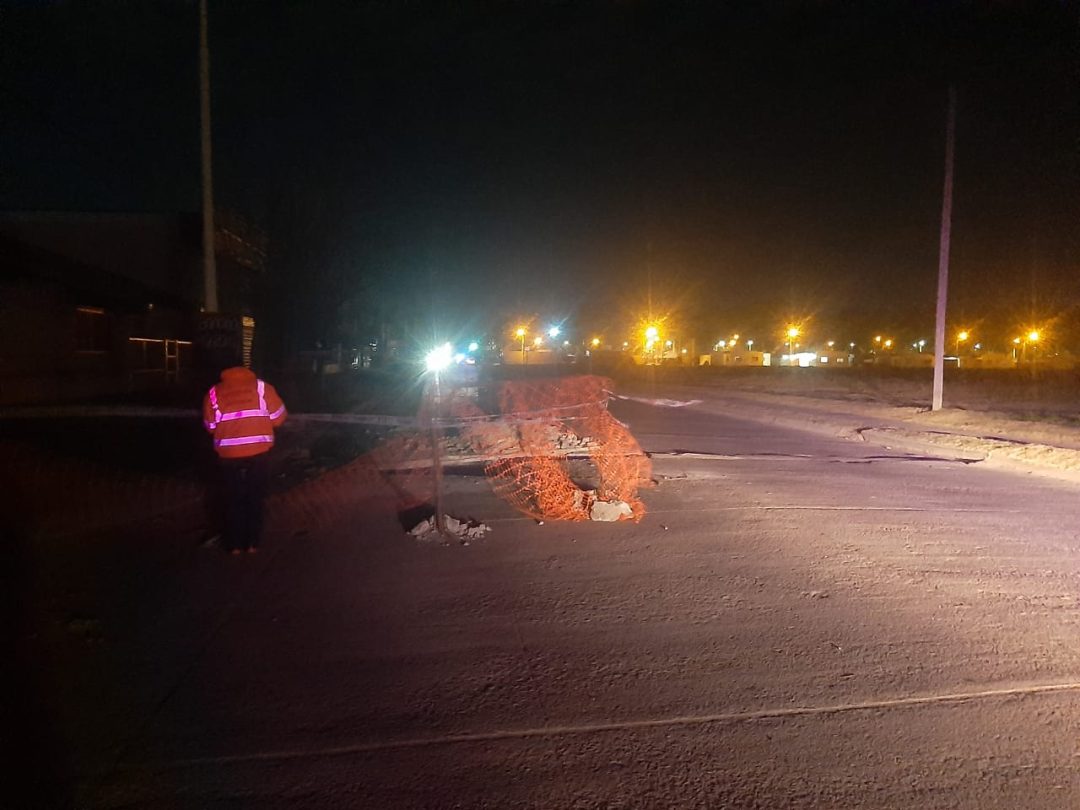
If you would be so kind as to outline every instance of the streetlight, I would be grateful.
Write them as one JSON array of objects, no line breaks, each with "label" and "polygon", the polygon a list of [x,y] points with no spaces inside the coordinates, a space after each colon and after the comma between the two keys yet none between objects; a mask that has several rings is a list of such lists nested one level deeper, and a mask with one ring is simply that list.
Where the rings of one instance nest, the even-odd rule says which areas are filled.
[{"label": "streetlight", "polygon": [[786,335],[788,339],[788,350],[789,363],[794,364],[793,349],[793,342],[800,334],[799,328],[791,324],[786,331]]},{"label": "streetlight", "polygon": [[752,351],[754,343],[754,339],[748,339],[747,341],[747,345],[748,351]]},{"label": "streetlight", "polygon": [[591,340],[591,344],[594,349],[597,348],[600,344],[600,339],[595,337]]},{"label": "streetlight", "polygon": [[522,363],[524,366],[526,360],[525,351],[525,346],[526,328],[520,327],[516,330],[515,335],[521,340],[521,357]]},{"label": "streetlight", "polygon": [[453,346],[449,343],[445,343],[428,352],[425,358],[426,369],[433,374],[433,388],[429,389],[428,396],[432,398],[430,425],[434,484],[435,528],[442,535],[445,531],[445,524],[442,507],[442,471],[440,455],[441,433],[439,420],[441,405],[440,372],[449,365],[453,357]]},{"label": "streetlight", "polygon": [[557,326],[552,326],[548,331],[548,335],[553,339],[557,337],[560,333],[560,328]]},{"label": "streetlight", "polygon": [[650,325],[646,327],[644,334],[645,336],[644,352],[647,353],[652,352],[654,346],[658,339],[659,331],[655,325]]},{"label": "streetlight", "polygon": [[957,357],[957,364],[959,367],[960,344],[967,341],[970,336],[969,330],[962,329],[957,333],[956,340],[956,349],[955,353]]},{"label": "streetlight", "polygon": [[893,346],[893,340],[891,339],[886,339],[884,342],[884,348],[889,349]]}]

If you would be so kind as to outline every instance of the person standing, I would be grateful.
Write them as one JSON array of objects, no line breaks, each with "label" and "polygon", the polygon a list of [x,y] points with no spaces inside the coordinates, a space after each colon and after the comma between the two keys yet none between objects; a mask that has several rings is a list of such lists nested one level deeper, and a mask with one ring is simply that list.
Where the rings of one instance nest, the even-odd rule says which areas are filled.
[{"label": "person standing", "polygon": [[237,366],[222,370],[220,381],[209,389],[203,401],[203,419],[206,430],[212,434],[222,473],[225,513],[223,548],[230,553],[255,552],[260,544],[263,521],[263,507],[269,480],[269,450],[274,446],[274,430],[286,421],[286,408],[274,387],[260,379],[249,369]]}]

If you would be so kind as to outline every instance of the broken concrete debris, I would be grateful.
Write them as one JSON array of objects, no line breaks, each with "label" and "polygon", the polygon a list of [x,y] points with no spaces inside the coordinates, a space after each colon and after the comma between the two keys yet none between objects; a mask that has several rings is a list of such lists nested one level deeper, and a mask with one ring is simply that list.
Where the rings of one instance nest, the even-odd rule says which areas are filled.
[{"label": "broken concrete debris", "polygon": [[612,522],[633,517],[633,511],[629,504],[621,500],[607,501],[597,499],[595,490],[576,490],[573,494],[575,511],[586,511],[592,521]]},{"label": "broken concrete debris", "polygon": [[632,517],[633,513],[632,509],[629,504],[623,501],[608,501],[596,500],[591,505],[589,513],[590,520],[595,521],[603,521],[610,522]]},{"label": "broken concrete debris", "polygon": [[[486,524],[480,522],[468,520],[462,520],[446,515],[443,520],[445,535],[465,541],[482,538],[492,528]],[[409,534],[419,540],[433,540],[441,536],[437,530],[435,517],[431,516],[419,523],[410,530]]]}]

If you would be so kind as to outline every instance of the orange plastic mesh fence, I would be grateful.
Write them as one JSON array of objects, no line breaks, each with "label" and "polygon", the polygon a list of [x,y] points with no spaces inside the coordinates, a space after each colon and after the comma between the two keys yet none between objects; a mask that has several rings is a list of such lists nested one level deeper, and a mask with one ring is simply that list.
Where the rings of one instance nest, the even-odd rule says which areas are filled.
[{"label": "orange plastic mesh fence", "polygon": [[[622,517],[638,521],[645,515],[645,507],[637,495],[639,486],[651,484],[651,464],[627,428],[606,410],[611,381],[593,375],[549,380],[504,382],[497,394],[503,420],[467,422],[460,432],[480,455],[503,455],[487,462],[484,470],[496,493],[524,514],[543,520],[590,520],[595,502],[624,503],[630,511]],[[598,479],[595,490],[582,488],[571,478],[569,460],[555,449],[567,445],[580,448],[580,455],[587,455]],[[479,415],[479,408],[461,397],[451,397],[449,404],[452,415],[460,419]],[[507,448],[521,447],[518,453],[507,454]]]},{"label": "orange plastic mesh fence", "polygon": [[[637,489],[651,484],[651,464],[627,428],[607,413],[609,383],[605,378],[587,377],[503,383],[497,393],[500,414],[484,413],[464,389],[445,390],[437,411],[456,426],[444,430],[439,445],[441,458],[468,456],[483,463],[493,491],[527,516],[545,520],[589,520],[595,502],[624,502],[631,510],[626,518],[637,521],[646,513]],[[11,442],[0,442],[0,488],[7,492],[25,528],[50,534],[86,531],[175,511],[199,511],[204,490],[201,484],[152,475],[130,474],[85,462],[56,457],[40,449]],[[268,499],[272,522],[300,528],[322,526],[349,519],[368,500],[394,504],[399,512],[434,503],[433,432],[425,429],[394,433],[369,453]],[[430,424],[433,411],[421,412],[420,424]],[[591,479],[586,487],[574,482],[571,468],[579,479]]]}]

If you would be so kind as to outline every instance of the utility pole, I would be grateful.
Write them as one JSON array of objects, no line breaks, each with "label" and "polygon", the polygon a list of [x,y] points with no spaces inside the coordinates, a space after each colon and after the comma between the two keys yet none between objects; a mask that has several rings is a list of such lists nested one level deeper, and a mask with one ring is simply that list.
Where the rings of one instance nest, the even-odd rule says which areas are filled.
[{"label": "utility pole", "polygon": [[948,97],[949,101],[947,119],[945,159],[945,171],[941,225],[936,320],[932,407],[932,412],[942,409],[943,370],[946,321],[946,309],[950,247],[954,159],[956,91],[955,86],[950,85]]},{"label": "utility pole", "polygon": [[207,0],[199,0],[199,58],[201,137],[202,231],[204,299],[205,312],[214,313],[218,312],[218,304],[215,247],[214,209],[212,175],[209,64]]}]

